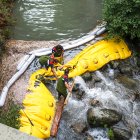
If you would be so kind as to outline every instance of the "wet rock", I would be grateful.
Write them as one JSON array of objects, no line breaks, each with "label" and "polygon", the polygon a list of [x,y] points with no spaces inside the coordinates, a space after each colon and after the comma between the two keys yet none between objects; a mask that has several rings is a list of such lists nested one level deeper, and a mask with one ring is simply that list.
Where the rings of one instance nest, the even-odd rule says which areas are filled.
[{"label": "wet rock", "polygon": [[118,82],[125,86],[126,88],[133,89],[137,89],[138,87],[138,81],[130,78],[124,75],[119,75],[121,76],[117,77]]},{"label": "wet rock", "polygon": [[74,124],[70,127],[77,133],[82,133],[86,131],[87,129],[87,127],[86,122],[78,122]]},{"label": "wet rock", "polygon": [[94,107],[98,106],[100,104],[98,100],[92,99],[90,99],[89,104]]},{"label": "wet rock", "polygon": [[76,98],[80,100],[82,99],[85,94],[85,91],[81,90],[80,90],[76,92]]},{"label": "wet rock", "polygon": [[77,83],[75,83],[73,88],[72,91],[78,91],[80,87],[81,86]]},{"label": "wet rock", "polygon": [[82,77],[85,81],[89,81],[92,80],[92,76],[90,72],[87,72],[83,74]]},{"label": "wet rock", "polygon": [[120,121],[122,117],[117,111],[108,109],[92,108],[90,108],[87,112],[87,120],[90,126],[91,125],[93,127],[97,127],[95,126],[100,127],[106,125],[110,126],[114,124],[115,124]]},{"label": "wet rock", "polygon": [[102,79],[98,77],[95,73],[92,73],[92,78],[96,84],[96,82],[101,82],[102,80]]},{"label": "wet rock", "polygon": [[91,89],[91,88],[95,87],[95,81],[93,79],[92,81],[88,81],[86,82],[86,86]]},{"label": "wet rock", "polygon": [[94,140],[94,138],[90,135],[88,134],[84,140]]},{"label": "wet rock", "polygon": [[134,91],[130,99],[132,102],[136,101],[134,102],[139,102],[140,100],[140,95],[139,91]]},{"label": "wet rock", "polygon": [[117,69],[120,63],[117,61],[112,61],[110,62],[111,68],[116,69]]},{"label": "wet rock", "polygon": [[126,124],[126,122],[120,121],[120,122],[111,127],[111,128],[113,131],[114,136],[115,140],[129,140],[131,137],[132,136],[131,129],[129,129],[129,128]]},{"label": "wet rock", "polygon": [[119,69],[122,74],[124,74],[132,76],[133,75],[132,72],[132,67],[129,65],[123,65],[119,66]]},{"label": "wet rock", "polygon": [[81,88],[80,87],[79,83],[76,83],[74,86],[72,92],[73,90],[73,97],[74,97],[79,100],[81,100],[85,94],[85,91]]},{"label": "wet rock", "polygon": [[126,129],[125,128],[121,128],[113,127],[112,129],[113,131],[115,140],[129,140],[130,139],[132,135],[131,136],[131,132],[130,132]]}]

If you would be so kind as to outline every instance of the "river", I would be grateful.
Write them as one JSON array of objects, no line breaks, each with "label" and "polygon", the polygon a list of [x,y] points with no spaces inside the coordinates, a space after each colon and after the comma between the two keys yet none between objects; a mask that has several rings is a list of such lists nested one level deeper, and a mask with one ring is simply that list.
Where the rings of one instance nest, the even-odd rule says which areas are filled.
[{"label": "river", "polygon": [[87,33],[91,30],[97,25],[97,21],[102,19],[102,0],[17,0],[14,11],[13,12],[14,16],[16,19],[16,23],[14,28],[12,29],[13,31],[12,36],[11,34],[12,39],[25,40],[62,40],[66,39],[70,40],[81,37]]}]

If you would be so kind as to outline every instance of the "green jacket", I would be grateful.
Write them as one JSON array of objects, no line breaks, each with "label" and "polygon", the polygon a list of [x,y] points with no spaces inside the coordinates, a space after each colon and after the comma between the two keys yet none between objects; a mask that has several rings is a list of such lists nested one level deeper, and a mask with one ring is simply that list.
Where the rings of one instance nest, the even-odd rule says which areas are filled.
[{"label": "green jacket", "polygon": [[46,56],[42,56],[39,58],[39,62],[41,66],[46,65],[48,60],[49,60],[49,56],[48,56],[44,55]]},{"label": "green jacket", "polygon": [[65,85],[65,82],[63,77],[62,77],[58,79],[56,90],[61,93],[64,94],[68,93],[67,92],[67,89]]}]

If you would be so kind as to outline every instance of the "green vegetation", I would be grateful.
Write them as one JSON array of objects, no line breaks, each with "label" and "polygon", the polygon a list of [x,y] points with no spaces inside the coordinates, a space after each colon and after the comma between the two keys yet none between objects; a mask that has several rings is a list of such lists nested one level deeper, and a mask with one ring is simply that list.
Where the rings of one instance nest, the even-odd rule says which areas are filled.
[{"label": "green vegetation", "polygon": [[17,129],[20,127],[20,123],[18,119],[19,117],[19,113],[20,107],[13,102],[14,101],[9,101],[9,104],[7,105],[8,107],[3,109],[2,107],[0,110],[0,123],[4,124]]},{"label": "green vegetation", "polygon": [[9,28],[14,22],[14,21],[11,16],[11,10],[13,6],[13,1],[11,0],[0,0],[0,8],[1,6],[0,11],[0,45],[2,45],[5,40],[9,38],[9,34],[10,32]]},{"label": "green vegetation", "polygon": [[114,140],[114,134],[112,129],[110,128],[109,127],[108,131],[107,135],[108,133],[108,137],[110,140]]},{"label": "green vegetation", "polygon": [[104,15],[103,17],[104,19],[107,23],[107,28],[109,35],[109,37],[114,37],[119,36],[123,38],[127,37],[132,39],[136,38],[140,38],[140,15],[139,11],[140,7],[140,0],[104,0],[104,6],[103,11]]}]

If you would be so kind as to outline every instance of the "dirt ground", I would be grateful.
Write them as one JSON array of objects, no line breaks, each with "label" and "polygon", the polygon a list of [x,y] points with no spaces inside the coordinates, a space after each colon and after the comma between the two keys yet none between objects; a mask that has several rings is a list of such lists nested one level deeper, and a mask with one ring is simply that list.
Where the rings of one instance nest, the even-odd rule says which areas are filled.
[{"label": "dirt ground", "polygon": [[[6,45],[6,51],[3,53],[1,62],[0,67],[1,72],[0,73],[0,92],[1,92],[3,88],[6,84],[12,77],[16,72],[17,71],[16,68],[20,60],[23,56],[31,51],[41,48],[45,48],[52,47],[58,44],[60,42],[54,41],[31,41],[13,40],[9,40]],[[8,102],[8,99],[12,99],[17,103],[21,104],[26,94],[26,90],[28,85],[28,81],[30,76],[26,71],[12,86],[9,91],[7,96],[6,103]]]}]

